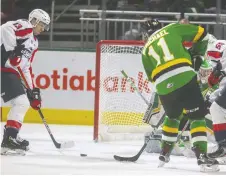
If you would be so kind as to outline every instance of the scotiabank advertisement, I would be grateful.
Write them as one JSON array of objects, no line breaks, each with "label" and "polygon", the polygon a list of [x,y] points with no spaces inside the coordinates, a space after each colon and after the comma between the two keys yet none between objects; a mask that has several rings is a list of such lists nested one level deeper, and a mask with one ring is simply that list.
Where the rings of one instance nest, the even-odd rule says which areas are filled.
[{"label": "scotiabank advertisement", "polygon": [[93,110],[94,95],[95,83],[95,53],[91,52],[71,52],[49,51],[41,51],[37,53],[37,54],[35,59],[33,63],[34,81],[35,85],[41,89],[43,89],[43,107],[47,108],[70,109]]},{"label": "scotiabank advertisement", "polygon": [[[42,111],[47,115],[47,119],[50,123],[92,125],[94,116],[94,102],[95,82],[96,52],[50,51],[38,51],[33,62],[33,75],[34,84],[41,89],[42,101]],[[134,99],[136,98],[142,101],[141,98],[136,95],[134,89],[123,77],[120,70],[125,70],[142,93],[144,95],[148,97],[151,91],[151,87],[146,79],[146,75],[143,71],[143,67],[141,61],[141,54],[124,55],[126,54],[108,55],[104,54],[100,65],[100,99],[104,101],[104,97],[108,97],[109,101],[112,97],[118,96],[122,99]],[[30,108],[30,109],[26,116],[25,121],[30,122],[42,122],[38,116],[38,113]],[[9,104],[3,104],[3,120],[6,120],[6,117],[9,110]]]}]

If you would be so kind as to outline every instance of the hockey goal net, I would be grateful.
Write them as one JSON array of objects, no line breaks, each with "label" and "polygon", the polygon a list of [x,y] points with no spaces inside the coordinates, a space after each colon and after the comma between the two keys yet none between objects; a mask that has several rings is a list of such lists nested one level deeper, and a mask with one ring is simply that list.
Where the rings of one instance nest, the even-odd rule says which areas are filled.
[{"label": "hockey goal net", "polygon": [[142,121],[144,113],[147,108],[147,105],[141,97],[136,92],[131,85],[131,83],[122,75],[121,70],[124,70],[133,81],[144,97],[149,101],[152,92],[150,84],[146,78],[141,58],[141,54],[144,43],[141,41],[127,41],[103,40],[98,43],[96,47],[96,80],[94,120],[94,140],[97,141],[128,140],[144,139],[144,133],[152,130],[149,125],[143,123]]}]

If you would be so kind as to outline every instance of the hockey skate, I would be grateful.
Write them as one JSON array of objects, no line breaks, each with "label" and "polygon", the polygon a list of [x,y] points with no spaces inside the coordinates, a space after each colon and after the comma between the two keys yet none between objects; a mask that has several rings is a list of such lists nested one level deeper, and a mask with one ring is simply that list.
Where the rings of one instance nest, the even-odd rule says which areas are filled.
[{"label": "hockey skate", "polygon": [[174,143],[173,142],[169,142],[163,141],[162,145],[162,149],[159,157],[160,162],[158,166],[158,167],[162,167],[166,164],[164,163],[168,163],[170,160],[170,155],[172,150],[174,146]]},{"label": "hockey skate", "polygon": [[14,128],[6,128],[4,131],[3,140],[1,146],[1,155],[25,155],[26,151],[30,150],[29,149],[28,144],[29,146],[29,142],[26,140],[25,140],[18,136],[18,130]]},{"label": "hockey skate", "polygon": [[197,163],[200,167],[200,171],[203,172],[216,172],[220,170],[219,167],[219,163],[216,159],[208,158],[206,153],[204,153],[200,152],[199,148],[195,147],[192,148],[192,149],[194,152],[197,158]]},{"label": "hockey skate", "polygon": [[211,153],[208,153],[208,157],[213,158],[226,157],[226,141],[219,143],[217,150]]},{"label": "hockey skate", "polygon": [[[20,137],[18,133],[16,139],[18,143],[22,143],[24,145],[28,147],[29,145],[29,141],[27,141],[27,140]],[[6,132],[6,124],[4,127],[4,135]]]},{"label": "hockey skate", "polygon": [[18,143],[22,143],[21,144],[28,147],[29,145],[29,141],[26,141],[28,140],[21,138],[18,134],[16,138],[16,139]]},{"label": "hockey skate", "polygon": [[218,162],[223,165],[226,165],[226,141],[222,141],[224,142],[220,142],[217,147],[217,148],[214,152],[210,153],[208,153],[208,157],[211,158],[219,158]]}]

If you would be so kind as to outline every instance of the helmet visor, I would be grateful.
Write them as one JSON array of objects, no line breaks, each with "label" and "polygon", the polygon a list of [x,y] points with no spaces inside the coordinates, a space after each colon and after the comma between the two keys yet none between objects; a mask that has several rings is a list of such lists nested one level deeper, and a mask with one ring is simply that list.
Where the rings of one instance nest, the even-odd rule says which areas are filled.
[{"label": "helmet visor", "polygon": [[47,24],[41,21],[39,21],[38,25],[39,25],[44,28],[45,31],[49,31],[49,24]]}]

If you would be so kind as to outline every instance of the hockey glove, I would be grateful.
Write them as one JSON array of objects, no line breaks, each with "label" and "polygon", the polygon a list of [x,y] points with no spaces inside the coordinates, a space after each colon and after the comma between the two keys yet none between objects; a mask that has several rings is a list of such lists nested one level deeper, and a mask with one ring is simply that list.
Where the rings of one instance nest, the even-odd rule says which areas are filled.
[{"label": "hockey glove", "polygon": [[222,65],[220,61],[218,61],[215,67],[214,67],[212,72],[208,78],[208,83],[210,87],[212,87],[220,82],[223,78],[224,76],[225,78],[226,74],[223,70],[222,72]]},{"label": "hockey glove", "polygon": [[39,88],[35,88],[32,90],[27,90],[27,96],[30,102],[30,105],[33,109],[38,110],[41,108],[41,99],[40,90]]}]

